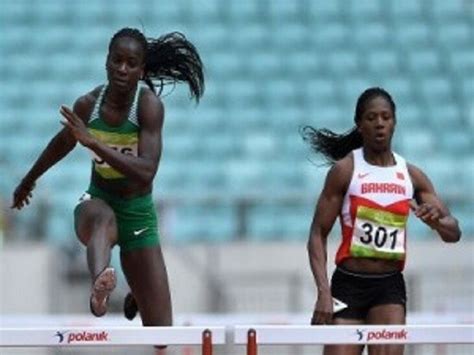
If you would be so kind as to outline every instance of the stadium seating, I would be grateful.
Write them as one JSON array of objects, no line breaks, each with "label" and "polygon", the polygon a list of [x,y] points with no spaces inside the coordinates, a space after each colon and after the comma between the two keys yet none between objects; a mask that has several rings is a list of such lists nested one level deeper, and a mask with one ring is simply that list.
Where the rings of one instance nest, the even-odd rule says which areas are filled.
[{"label": "stadium seating", "polygon": [[[285,1],[234,1],[226,4],[218,0],[147,2],[143,1],[106,2],[102,1],[64,3],[60,0],[49,0],[44,2],[4,1],[0,14],[1,40],[0,73],[3,79],[0,85],[0,164],[2,171],[1,195],[8,200],[13,188],[59,128],[59,105],[73,105],[74,99],[105,81],[104,67],[108,41],[116,30],[125,26],[139,27],[150,37],[176,30],[183,31],[198,48],[205,64],[207,92],[198,106],[191,104],[186,87],[166,88],[163,98],[166,108],[163,156],[155,184],[155,194],[163,212],[161,224],[163,239],[172,242],[228,241],[239,236],[256,240],[306,238],[316,198],[327,170],[314,166],[322,162],[310,153],[297,131],[305,123],[341,132],[351,128],[356,98],[368,86],[379,85],[389,89],[398,105],[398,122],[395,146],[397,151],[425,170],[461,221],[466,235],[474,235],[473,212],[474,91],[473,3],[461,0],[393,1]],[[48,201],[49,220],[46,233],[52,241],[67,243],[72,232],[72,212],[76,199],[87,186],[90,164],[85,150],[79,147],[77,152],[49,172],[38,185],[38,194]],[[430,230],[413,220],[411,237],[424,238]]]}]

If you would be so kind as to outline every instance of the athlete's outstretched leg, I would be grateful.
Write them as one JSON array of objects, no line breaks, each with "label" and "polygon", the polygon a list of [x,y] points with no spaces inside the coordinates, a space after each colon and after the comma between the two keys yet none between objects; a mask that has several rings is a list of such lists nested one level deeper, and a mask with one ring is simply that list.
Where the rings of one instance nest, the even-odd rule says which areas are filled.
[{"label": "athlete's outstretched leg", "polygon": [[[402,325],[406,323],[406,314],[405,305],[401,304],[386,304],[372,307],[369,311],[368,316],[368,324],[379,325]],[[388,345],[369,345],[369,355],[403,355],[404,351],[404,345],[386,344]]]},{"label": "athlete's outstretched leg", "polygon": [[[324,345],[323,355],[361,355],[363,351],[364,347],[363,345],[342,345]],[[365,324],[363,320],[344,318],[339,318],[335,317],[337,318],[333,318],[333,325],[360,325]]]},{"label": "athlete's outstretched leg", "polygon": [[[137,304],[140,315],[144,326],[172,326],[172,308],[167,273],[160,245],[156,246],[143,248],[125,252],[121,252],[121,261],[123,270]],[[162,355],[162,352],[157,353]]]},{"label": "athlete's outstretched leg", "polygon": [[101,316],[105,314],[107,310],[107,301],[109,295],[115,287],[116,282],[115,271],[109,267],[111,256],[111,249],[118,239],[117,228],[114,214],[111,208],[103,201],[99,199],[93,199],[81,202],[76,208],[75,215],[75,221],[76,233],[79,239],[87,248],[87,256],[88,266],[92,281],[92,286],[90,304],[91,312],[97,316]]}]

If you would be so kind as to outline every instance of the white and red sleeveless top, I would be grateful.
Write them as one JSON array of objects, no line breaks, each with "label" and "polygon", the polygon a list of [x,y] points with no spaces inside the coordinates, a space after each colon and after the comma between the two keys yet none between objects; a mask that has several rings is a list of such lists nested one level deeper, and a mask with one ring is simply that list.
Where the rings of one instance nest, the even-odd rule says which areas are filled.
[{"label": "white and red sleeveless top", "polygon": [[393,153],[396,162],[395,166],[382,167],[369,164],[364,160],[362,148],[353,151],[354,168],[350,184],[344,198],[340,218],[342,234],[342,241],[336,256],[336,264],[338,265],[348,258],[370,258],[396,260],[400,262],[400,269],[403,269],[406,252],[406,226],[410,208],[409,203],[413,196],[413,186],[410,178],[405,160],[397,154]]}]

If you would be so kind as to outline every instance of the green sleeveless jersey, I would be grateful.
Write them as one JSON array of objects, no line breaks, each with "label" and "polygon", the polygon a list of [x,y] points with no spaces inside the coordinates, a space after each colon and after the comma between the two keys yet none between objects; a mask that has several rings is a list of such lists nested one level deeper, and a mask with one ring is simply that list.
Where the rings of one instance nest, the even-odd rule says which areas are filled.
[{"label": "green sleeveless jersey", "polygon": [[[134,156],[138,156],[138,145],[139,127],[137,115],[139,97],[143,86],[139,84],[136,91],[132,106],[129,111],[127,119],[119,126],[110,126],[100,117],[99,113],[105,94],[107,87],[106,83],[102,88],[94,106],[90,119],[87,125],[89,133],[103,143],[112,148],[124,154],[129,154]],[[125,179],[124,175],[112,167],[100,157],[92,151],[92,169],[104,179]]]}]

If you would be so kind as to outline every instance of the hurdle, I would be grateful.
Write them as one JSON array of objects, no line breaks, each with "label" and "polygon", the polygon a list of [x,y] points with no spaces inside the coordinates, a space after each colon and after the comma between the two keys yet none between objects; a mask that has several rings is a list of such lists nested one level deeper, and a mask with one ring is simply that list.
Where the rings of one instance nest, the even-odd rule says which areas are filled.
[{"label": "hurdle", "polygon": [[182,326],[178,327],[63,327],[31,328],[0,328],[0,348],[5,347],[75,347],[108,346],[122,346],[149,345],[156,346],[179,345],[201,345],[202,355],[213,355],[213,344],[225,344],[225,327]]},{"label": "hurdle", "polygon": [[312,345],[335,344],[450,344],[474,344],[474,325],[468,325],[377,325],[367,325],[355,326],[351,325],[325,326],[270,326],[258,325],[236,326],[234,333],[234,344],[246,345],[248,355],[258,355],[258,345]]}]

